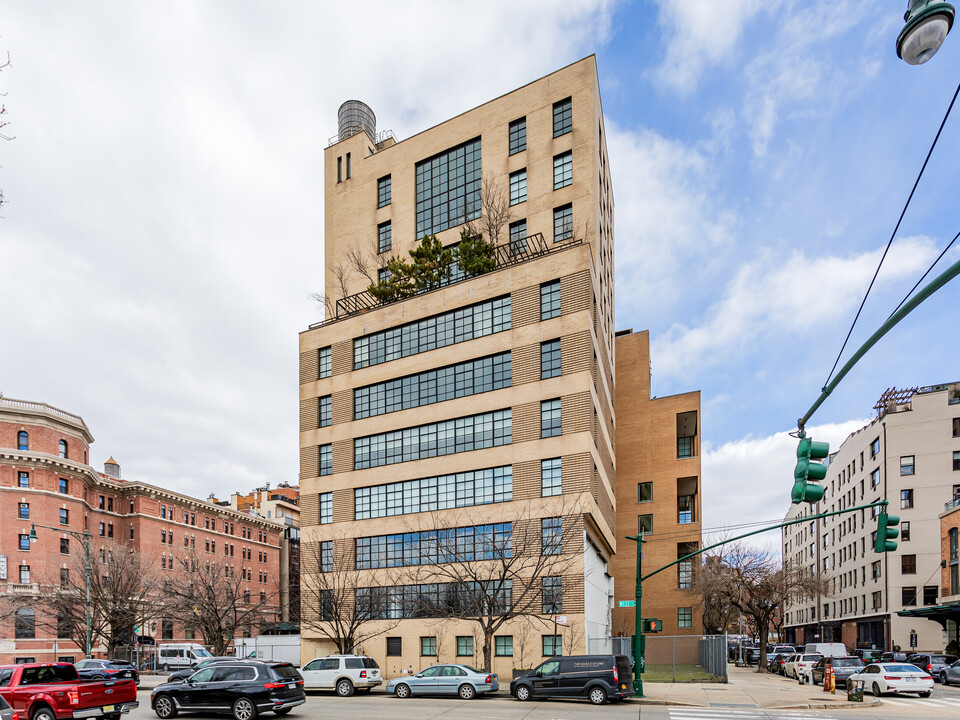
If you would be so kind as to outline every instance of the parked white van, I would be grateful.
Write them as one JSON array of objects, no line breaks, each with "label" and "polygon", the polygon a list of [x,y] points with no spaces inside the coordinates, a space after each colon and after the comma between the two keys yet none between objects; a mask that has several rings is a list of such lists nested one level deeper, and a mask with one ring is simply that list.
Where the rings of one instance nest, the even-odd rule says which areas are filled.
[{"label": "parked white van", "polygon": [[170,643],[158,645],[157,664],[159,670],[163,671],[181,669],[193,667],[200,661],[213,656],[201,645],[194,643]]},{"label": "parked white van", "polygon": [[846,647],[843,643],[810,643],[804,646],[804,654],[819,654],[825,657],[846,657],[850,655]]}]

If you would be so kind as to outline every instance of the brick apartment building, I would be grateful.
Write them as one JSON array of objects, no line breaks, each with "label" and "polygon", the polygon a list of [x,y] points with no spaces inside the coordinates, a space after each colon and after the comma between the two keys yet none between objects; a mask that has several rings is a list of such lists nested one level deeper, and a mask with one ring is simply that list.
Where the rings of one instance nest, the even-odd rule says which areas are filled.
[{"label": "brick apartment building", "polygon": [[[122,479],[119,465],[111,458],[100,473],[89,465],[88,455],[93,436],[81,417],[44,403],[0,398],[0,610],[8,608],[0,617],[0,664],[31,659],[41,662],[83,657],[83,650],[68,638],[58,637],[39,600],[45,589],[78,571],[77,557],[83,557],[83,541],[62,531],[91,532],[90,545],[92,573],[108,574],[113,554],[126,548],[145,557],[158,582],[183,582],[184,576],[180,561],[188,553],[225,562],[242,578],[251,596],[267,598],[266,620],[279,620],[280,546],[284,525],[141,482]],[[134,634],[158,641],[196,640],[190,628],[160,616],[144,618]],[[36,526],[36,542],[29,542],[31,527]],[[94,654],[102,654],[102,649],[94,645]],[[75,576],[70,581],[84,582]]]},{"label": "brick apartment building", "polygon": [[[456,532],[462,547],[478,547],[477,563],[493,542],[522,557],[569,556],[561,572],[508,584],[492,603],[515,604],[533,587],[536,619],[512,620],[494,636],[493,670],[505,674],[556,653],[575,654],[610,636],[613,598],[633,596],[634,561],[613,562],[631,534],[652,514],[654,535],[677,525],[677,502],[685,502],[681,533],[654,545],[675,560],[679,542],[699,543],[698,395],[651,402],[646,334],[614,339],[614,202],[596,63],[590,56],[400,142],[378,131],[372,109],[349,100],[340,108],[340,132],[325,152],[325,286],[331,295],[324,319],[300,334],[300,450],[304,554],[323,559],[303,566],[301,585],[323,584],[323,575],[346,563],[357,586],[356,600],[384,630],[361,648],[378,660],[388,676],[437,661],[479,662],[477,624],[468,620],[437,620],[435,603],[449,602],[450,583],[394,578],[396,570],[440,578],[451,568],[432,548],[443,533]],[[499,238],[488,225],[484,236],[497,247],[495,268],[470,278],[458,270],[443,286],[392,302],[378,302],[367,290],[371,277],[385,279],[390,256],[404,257],[424,235],[434,235],[448,249],[459,243],[464,223],[490,220],[490,199],[507,209]],[[303,662],[334,649],[315,624],[328,612],[322,600],[309,605],[304,594]],[[662,604],[650,593],[651,609],[690,633],[700,626],[676,609],[698,605],[688,592],[667,592]],[[344,272],[351,254],[373,247],[374,267],[366,274]],[[620,378],[620,342],[628,349],[624,380],[638,385],[624,396]],[[676,575],[659,579],[658,586],[685,591]],[[619,451],[629,454],[621,500]],[[616,423],[645,434],[639,439],[621,438]],[[656,484],[652,504],[637,495],[646,483]],[[655,413],[642,422],[631,419],[647,410]],[[670,461],[662,472],[654,466],[662,456]],[[683,458],[675,455],[682,432]],[[370,600],[384,594],[383,608]]]}]

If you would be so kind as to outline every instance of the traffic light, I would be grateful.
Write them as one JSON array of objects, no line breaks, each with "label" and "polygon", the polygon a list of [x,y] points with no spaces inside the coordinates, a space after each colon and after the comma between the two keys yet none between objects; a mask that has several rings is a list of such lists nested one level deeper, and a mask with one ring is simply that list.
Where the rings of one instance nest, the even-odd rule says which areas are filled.
[{"label": "traffic light", "polygon": [[876,535],[875,550],[878,553],[882,553],[897,550],[898,544],[894,539],[899,536],[899,530],[896,526],[899,524],[900,520],[899,516],[890,515],[885,512],[881,512],[878,516],[878,527]]},{"label": "traffic light", "polygon": [[662,621],[659,619],[650,619],[644,618],[641,622],[641,632],[646,633],[654,633],[662,631]]},{"label": "traffic light", "polygon": [[823,497],[825,488],[815,482],[825,479],[826,467],[823,463],[810,461],[824,459],[829,455],[829,444],[825,442],[818,442],[806,437],[800,439],[797,451],[798,462],[795,469],[795,481],[792,493],[792,501],[794,505],[803,502],[813,503],[818,501]]}]

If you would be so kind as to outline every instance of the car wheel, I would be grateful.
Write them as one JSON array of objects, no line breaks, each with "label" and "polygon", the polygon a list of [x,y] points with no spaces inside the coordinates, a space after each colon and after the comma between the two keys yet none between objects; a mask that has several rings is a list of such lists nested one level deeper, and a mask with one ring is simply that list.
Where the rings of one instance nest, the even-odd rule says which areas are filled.
[{"label": "car wheel", "polygon": [[252,720],[256,717],[257,713],[256,707],[250,699],[246,697],[241,697],[235,701],[232,707],[232,712],[235,720]]},{"label": "car wheel", "polygon": [[531,699],[531,693],[530,688],[524,685],[518,685],[515,691],[515,696],[518,700],[522,701],[526,701]]},{"label": "car wheel", "polygon": [[948,686],[949,684],[948,678],[946,673],[945,672],[941,672],[940,677],[940,681],[943,686]]},{"label": "car wheel", "polygon": [[872,685],[872,694],[876,697],[881,697],[882,693],[878,684],[878,683],[874,682]]},{"label": "car wheel", "polygon": [[595,705],[601,705],[605,703],[607,698],[606,691],[601,687],[594,687],[589,692],[588,696],[591,703]]},{"label": "car wheel", "polygon": [[930,697],[931,693],[931,691],[925,691],[927,692],[922,692],[918,693],[919,697],[922,698],[926,698]]},{"label": "car wheel", "polygon": [[154,710],[157,716],[163,720],[168,720],[177,717],[177,709],[172,697],[166,694],[159,694],[154,701]]},{"label": "car wheel", "polygon": [[399,683],[395,688],[394,693],[396,697],[403,699],[409,698],[411,694],[410,687],[403,683]]},{"label": "car wheel", "polygon": [[353,695],[354,691],[354,687],[352,683],[349,679],[342,679],[337,682],[336,689],[337,695],[341,697],[348,697]]},{"label": "car wheel", "polygon": [[464,700],[469,700],[473,699],[476,695],[476,690],[474,686],[470,684],[464,684],[459,687],[458,693],[459,697]]},{"label": "car wheel", "polygon": [[43,706],[34,712],[32,716],[32,720],[56,720],[56,717],[53,711],[49,707]]},{"label": "car wheel", "polygon": [[284,709],[279,709],[274,711],[276,715],[285,715],[291,711],[291,708],[282,708]]}]

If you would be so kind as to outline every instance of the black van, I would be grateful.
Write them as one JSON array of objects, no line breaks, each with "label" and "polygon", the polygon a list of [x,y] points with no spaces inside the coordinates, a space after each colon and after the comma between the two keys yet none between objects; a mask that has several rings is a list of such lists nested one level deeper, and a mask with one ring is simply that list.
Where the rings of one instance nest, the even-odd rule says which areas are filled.
[{"label": "black van", "polygon": [[545,697],[558,697],[587,698],[595,705],[603,704],[607,699],[618,700],[634,695],[630,659],[623,655],[596,655],[592,656],[564,656],[550,658],[526,675],[512,681],[510,687],[511,695],[520,700]]}]

